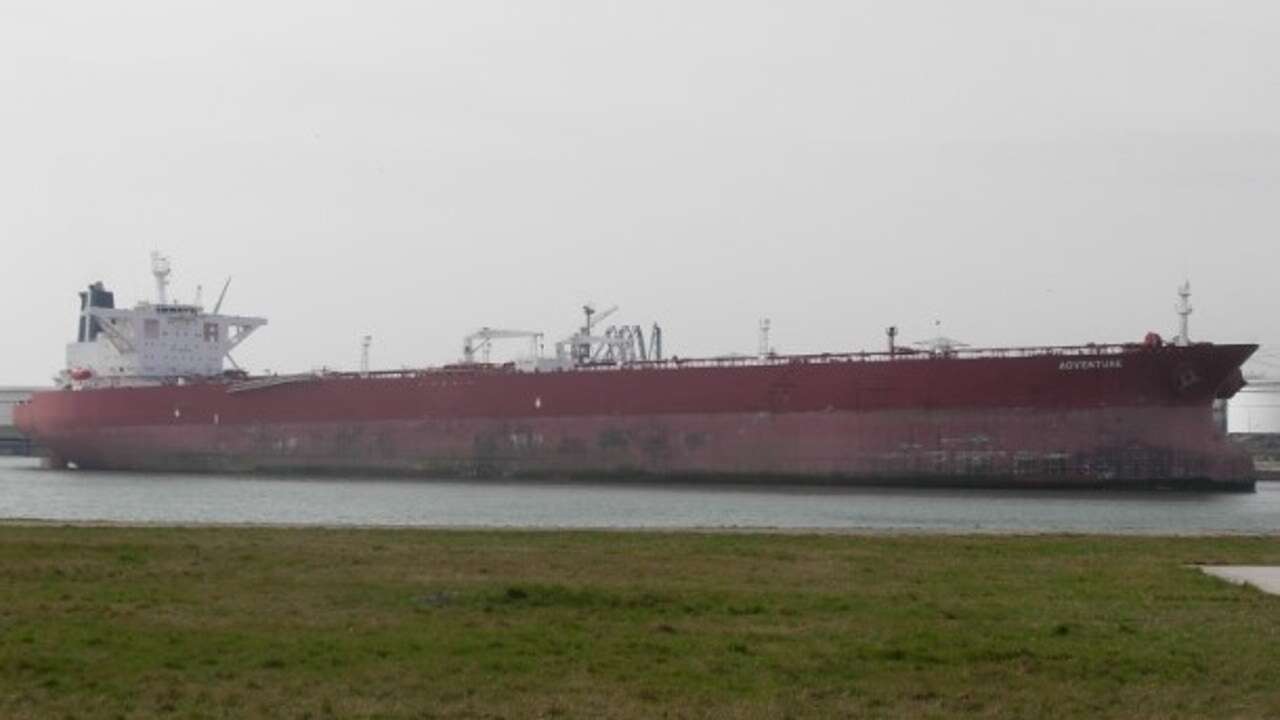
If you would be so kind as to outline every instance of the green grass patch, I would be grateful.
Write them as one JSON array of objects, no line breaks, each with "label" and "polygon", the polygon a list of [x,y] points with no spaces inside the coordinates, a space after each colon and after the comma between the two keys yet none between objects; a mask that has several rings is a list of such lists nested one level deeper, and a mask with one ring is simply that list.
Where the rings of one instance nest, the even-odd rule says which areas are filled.
[{"label": "green grass patch", "polygon": [[0,526],[0,718],[184,718],[857,717],[1280,717],[1280,598],[1210,579],[1186,566],[1191,563],[1280,564],[1280,540],[1268,538],[955,537],[742,534]]}]

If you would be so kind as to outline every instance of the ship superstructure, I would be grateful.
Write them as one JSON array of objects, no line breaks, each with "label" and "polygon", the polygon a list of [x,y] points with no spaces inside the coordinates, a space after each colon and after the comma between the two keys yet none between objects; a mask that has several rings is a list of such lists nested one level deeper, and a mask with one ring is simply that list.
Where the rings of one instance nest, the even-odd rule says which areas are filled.
[{"label": "ship superstructure", "polygon": [[[653,477],[684,481],[764,479],[768,481],[1035,487],[1161,487],[1251,489],[1254,469],[1248,455],[1228,443],[1214,422],[1212,405],[1244,387],[1240,367],[1257,346],[1191,342],[1187,327],[1189,286],[1180,290],[1180,328],[1173,343],[1150,332],[1142,342],[1031,348],[973,349],[943,335],[914,347],[900,347],[890,327],[888,352],[780,355],[768,344],[768,322],[762,322],[758,355],[680,360],[663,355],[661,328],[601,324],[614,311],[584,307],[584,323],[545,354],[540,332],[483,327],[464,339],[462,362],[437,368],[375,372],[369,368],[367,335],[360,372],[319,372],[251,377],[222,371],[228,352],[266,321],[204,312],[199,303],[171,303],[165,293],[169,265],[155,259],[158,301],[116,311],[113,297],[100,285],[83,294],[80,333],[70,349],[62,390],[38,393],[15,411],[17,424],[51,452],[51,464],[111,469],[363,473],[461,477]],[[511,363],[488,363],[490,345],[499,339],[529,342],[529,355]]]},{"label": "ship superstructure", "polygon": [[212,312],[206,312],[200,302],[184,303],[170,301],[168,289],[171,266],[169,260],[156,252],[152,256],[152,272],[156,285],[156,302],[141,301],[132,308],[116,308],[113,294],[99,281],[80,293],[81,306],[76,340],[68,344],[66,352],[67,364],[58,379],[63,387],[83,388],[156,384],[178,378],[197,379],[221,376],[232,351],[268,320],[262,318],[225,315],[219,313],[227,288],[226,284]]}]

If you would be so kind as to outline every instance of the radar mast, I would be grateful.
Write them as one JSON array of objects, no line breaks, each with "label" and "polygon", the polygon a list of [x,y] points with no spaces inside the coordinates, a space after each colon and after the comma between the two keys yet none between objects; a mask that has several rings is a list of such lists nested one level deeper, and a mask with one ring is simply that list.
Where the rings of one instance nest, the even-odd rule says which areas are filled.
[{"label": "radar mast", "polygon": [[157,303],[160,305],[168,305],[168,300],[167,290],[169,282],[169,276],[171,272],[171,266],[168,258],[157,251],[151,252],[152,269],[152,273],[155,279],[157,294]]}]

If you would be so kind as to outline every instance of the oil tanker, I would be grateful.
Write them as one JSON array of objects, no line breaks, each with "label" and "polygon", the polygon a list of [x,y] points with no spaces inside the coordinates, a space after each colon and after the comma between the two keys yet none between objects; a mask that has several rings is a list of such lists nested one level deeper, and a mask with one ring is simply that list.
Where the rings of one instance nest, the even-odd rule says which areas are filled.
[{"label": "oil tanker", "polygon": [[[360,371],[258,375],[224,369],[233,349],[266,323],[265,319],[220,314],[221,296],[213,310],[168,299],[169,261],[153,255],[157,300],[116,309],[113,294],[98,282],[82,292],[77,333],[55,389],[37,393],[14,412],[17,426],[47,450],[52,466],[143,471],[290,472],[458,477],[645,478],[684,482],[731,481],[992,487],[1253,489],[1253,464],[1244,452],[1229,444],[1214,418],[1214,404],[1245,386],[1240,369],[1257,345],[1190,342],[1187,329],[1189,287],[1181,288],[1181,331],[1168,343],[1152,332],[1140,342],[1028,348],[972,349],[942,337],[916,347],[898,347],[891,327],[887,351],[781,355],[763,345],[757,355],[690,359],[664,356],[660,328],[603,324],[608,313],[587,307],[583,324],[545,353],[538,333],[484,327],[466,338],[460,363],[416,370],[370,371],[366,355]],[[530,341],[530,357],[511,363],[489,363],[488,347],[506,337]]]}]

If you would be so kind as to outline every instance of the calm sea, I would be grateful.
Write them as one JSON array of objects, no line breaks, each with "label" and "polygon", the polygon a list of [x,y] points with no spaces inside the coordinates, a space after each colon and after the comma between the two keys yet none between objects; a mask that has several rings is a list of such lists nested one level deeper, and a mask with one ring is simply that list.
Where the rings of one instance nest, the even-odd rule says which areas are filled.
[{"label": "calm sea", "polygon": [[0,519],[166,523],[206,523],[573,528],[769,528],[933,532],[1089,532],[1151,534],[1280,533],[1280,483],[1262,484],[1256,494],[1225,494],[903,489],[855,489],[647,484],[439,481],[145,474],[42,470],[32,458],[0,458]]}]

